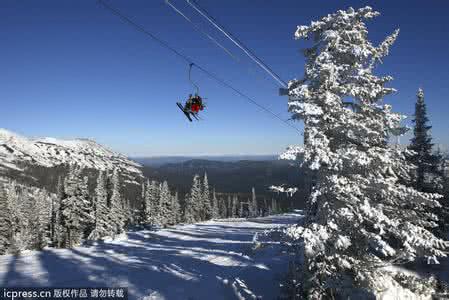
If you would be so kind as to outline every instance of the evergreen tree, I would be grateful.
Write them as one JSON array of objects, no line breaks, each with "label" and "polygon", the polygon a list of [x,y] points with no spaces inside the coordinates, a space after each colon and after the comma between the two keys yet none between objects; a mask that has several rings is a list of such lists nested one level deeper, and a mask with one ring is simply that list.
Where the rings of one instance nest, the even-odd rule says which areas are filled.
[{"label": "evergreen tree", "polygon": [[147,214],[147,209],[146,192],[146,188],[148,180],[146,181],[142,181],[141,186],[141,204],[139,210],[139,219],[138,224],[141,225],[146,224],[148,219]]},{"label": "evergreen tree", "polygon": [[232,198],[230,194],[229,193],[227,200],[226,216],[227,218],[231,218],[233,217],[232,206],[233,208],[232,202]]},{"label": "evergreen tree", "polygon": [[204,176],[203,181],[203,185],[201,201],[201,220],[206,220],[210,219],[212,214],[211,207],[211,203],[209,187],[207,173],[205,173]]},{"label": "evergreen tree", "polygon": [[115,168],[112,175],[111,181],[111,185],[112,189],[110,202],[111,204],[109,216],[109,221],[111,225],[111,232],[110,232],[112,236],[123,231],[124,225],[123,206],[121,192],[120,179],[117,167]]},{"label": "evergreen tree", "polygon": [[62,243],[64,247],[71,247],[74,245],[79,244],[83,236],[84,230],[87,224],[91,223],[91,216],[86,207],[89,203],[85,196],[89,194],[86,191],[85,181],[81,176],[81,169],[74,166],[71,166],[69,173],[65,181],[64,193],[64,197],[61,201],[60,211],[61,213],[60,219],[64,232],[63,242]]},{"label": "evergreen tree", "polygon": [[429,120],[427,116],[427,111],[426,104],[424,100],[424,91],[420,88],[417,94],[417,101],[415,105],[414,124],[414,133],[409,149],[413,151],[411,155],[408,156],[409,161],[416,166],[412,176],[414,186],[418,191],[427,192],[438,192],[442,190],[437,186],[441,181],[441,173],[439,167],[442,159],[439,155],[433,154],[432,149],[433,145],[430,131],[432,127],[428,124]]},{"label": "evergreen tree", "polygon": [[231,208],[231,213],[230,217],[233,218],[237,217],[238,211],[238,203],[239,205],[238,197],[237,195],[233,195],[232,199]]},{"label": "evergreen tree", "polygon": [[195,221],[195,217],[194,200],[191,194],[186,194],[185,199],[185,203],[183,213],[183,222],[188,223],[194,223]]},{"label": "evergreen tree", "polygon": [[143,215],[143,223],[146,224],[151,224],[152,220],[152,214],[153,204],[151,201],[151,188],[149,179],[147,179],[144,184],[145,188],[144,187],[143,206],[143,210],[144,208]]},{"label": "evergreen tree", "polygon": [[160,225],[165,226],[170,223],[173,219],[172,203],[172,197],[170,193],[167,181],[164,181],[161,186],[160,195],[159,194],[160,212]]},{"label": "evergreen tree", "polygon": [[252,217],[257,217],[259,213],[259,211],[256,196],[255,189],[253,186],[252,191],[252,196],[251,201],[249,204],[249,216]]},{"label": "evergreen tree", "polygon": [[131,224],[135,224],[135,217],[133,208],[131,206],[130,200],[126,198],[122,200],[122,211],[124,223],[124,228],[129,228],[127,227]]},{"label": "evergreen tree", "polygon": [[11,224],[11,231],[12,237],[11,244],[10,248],[12,253],[19,253],[23,248],[23,240],[22,233],[24,228],[25,228],[24,224],[26,219],[22,209],[23,203],[23,196],[16,183],[13,181],[8,184],[7,195],[8,209],[9,209]]},{"label": "evergreen tree", "polygon": [[212,196],[211,217],[214,219],[216,219],[220,217],[220,210],[218,202],[216,195],[215,189],[214,187]]},{"label": "evergreen tree", "polygon": [[94,228],[89,237],[91,239],[97,239],[101,238],[105,236],[110,232],[110,227],[109,229],[110,224],[108,218],[107,196],[106,185],[106,176],[104,171],[100,171],[97,179],[97,183],[95,191],[94,222]]},{"label": "evergreen tree", "polygon": [[197,221],[201,221],[202,219],[202,207],[203,209],[202,193],[201,180],[199,176],[195,175],[193,179],[193,182],[190,194],[191,200],[191,204],[193,205],[194,213],[194,220]]},{"label": "evergreen tree", "polygon": [[80,182],[80,186],[82,206],[81,205],[82,223],[83,237],[88,237],[94,228],[95,219],[94,200],[91,196],[89,190],[89,180],[88,176],[84,176]]},{"label": "evergreen tree", "polygon": [[148,182],[147,194],[146,195],[147,217],[148,223],[152,225],[161,225],[160,198],[161,186],[158,182],[154,181],[150,181],[152,182]]},{"label": "evergreen tree", "polygon": [[63,246],[65,237],[64,219],[63,212],[64,203],[63,202],[66,196],[65,191],[65,185],[64,178],[60,177],[58,179],[57,189],[56,192],[57,192],[56,203],[57,204],[56,213],[55,230],[54,245],[59,248]]},{"label": "evergreen tree", "polygon": [[218,201],[219,205],[219,210],[220,218],[227,218],[227,203],[226,199],[222,198],[221,197]]},{"label": "evergreen tree", "polygon": [[[284,154],[284,158],[303,159],[306,166],[317,171],[316,183],[310,196],[304,225],[297,225],[288,230],[290,237],[300,240],[299,255],[302,263],[297,266],[302,278],[297,285],[307,298],[366,299],[375,297],[390,287],[400,288],[404,283],[404,276],[378,266],[387,266],[395,262],[411,261],[419,257],[426,257],[429,262],[437,262],[437,256],[444,256],[445,243],[434,236],[428,229],[435,225],[433,216],[428,213],[428,208],[438,206],[438,196],[417,191],[400,183],[398,178],[403,178],[410,168],[403,151],[397,147],[391,147],[387,142],[392,134],[402,132],[401,115],[393,113],[390,105],[381,105],[382,98],[395,90],[384,85],[393,79],[389,76],[378,77],[372,73],[377,62],[387,55],[398,34],[397,30],[376,48],[367,40],[367,29],[363,21],[379,15],[369,7],[356,10],[350,8],[327,16],[309,26],[297,26],[296,38],[313,39],[313,46],[303,51],[306,57],[305,79],[289,82],[289,107],[294,119],[303,119],[304,125],[305,147],[292,147]],[[416,285],[408,288],[420,293]]]},{"label": "evergreen tree", "polygon": [[50,212],[48,204],[49,196],[47,192],[42,190],[33,195],[31,204],[30,225],[30,234],[32,238],[32,244],[30,245],[30,249],[42,250],[50,241],[50,233],[48,225],[51,217]]},{"label": "evergreen tree", "polygon": [[62,177],[60,176],[59,175],[56,190],[56,195],[58,196],[51,198],[50,219],[49,229],[50,231],[50,243],[52,247],[56,247],[58,242],[58,235],[59,227],[58,229],[59,222],[58,218],[59,190],[63,186]]},{"label": "evergreen tree", "polygon": [[170,223],[170,224],[175,225],[173,224],[178,224],[181,220],[181,216],[180,205],[178,197],[178,192],[176,191],[174,195],[173,197],[172,195],[172,202],[171,206],[172,214],[171,213],[172,219]]},{"label": "evergreen tree", "polygon": [[193,223],[200,220],[201,210],[200,211],[201,206],[200,205],[202,197],[201,182],[199,176],[195,175],[193,179],[192,187],[190,192],[186,198],[184,210],[184,222],[189,223]]},{"label": "evergreen tree", "polygon": [[6,193],[4,185],[0,183],[0,254],[5,254],[8,250],[11,244],[12,236],[12,229],[11,214],[8,205],[7,193]]},{"label": "evergreen tree", "polygon": [[[238,213],[238,217],[242,218],[245,217],[244,204],[246,203],[240,202]],[[246,204],[247,204],[250,202],[248,201]]]}]

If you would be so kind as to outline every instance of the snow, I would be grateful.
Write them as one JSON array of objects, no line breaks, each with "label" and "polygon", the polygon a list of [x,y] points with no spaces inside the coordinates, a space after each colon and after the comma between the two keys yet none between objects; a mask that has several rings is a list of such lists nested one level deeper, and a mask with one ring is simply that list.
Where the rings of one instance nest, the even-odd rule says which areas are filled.
[{"label": "snow", "polygon": [[258,242],[264,244],[256,250],[253,249],[253,236],[264,231],[296,223],[302,216],[297,213],[251,219],[217,220],[188,225],[180,225],[156,231],[129,231],[126,238],[122,236],[118,239],[99,242],[71,249],[56,249],[48,248],[41,252],[31,251],[19,256],[6,255],[0,258],[0,286],[7,287],[19,286],[90,287],[108,286],[113,287],[128,287],[130,299],[198,299],[275,299],[279,293],[279,281],[287,269],[289,256],[283,253],[280,241]]},{"label": "snow", "polygon": [[28,138],[7,130],[0,128],[0,168],[14,169],[21,170],[23,166],[24,161],[46,167],[51,167],[63,164],[75,164],[83,168],[90,168],[102,170],[111,169],[118,167],[124,171],[141,177],[140,165],[132,161],[120,154],[112,151],[101,145],[91,140],[85,139],[63,140],[52,138],[40,138],[34,139]]}]

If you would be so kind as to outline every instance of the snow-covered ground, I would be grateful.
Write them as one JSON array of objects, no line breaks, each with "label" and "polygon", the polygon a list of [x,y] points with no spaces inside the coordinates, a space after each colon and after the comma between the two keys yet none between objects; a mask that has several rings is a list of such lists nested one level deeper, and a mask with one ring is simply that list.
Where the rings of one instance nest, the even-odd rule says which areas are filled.
[{"label": "snow-covered ground", "polygon": [[279,282],[287,269],[289,257],[281,252],[282,248],[279,242],[273,241],[264,243],[257,250],[253,250],[253,238],[255,233],[260,233],[266,230],[295,223],[302,217],[298,214],[285,214],[283,215],[248,220],[240,219],[211,221],[190,225],[182,225],[157,231],[142,231],[128,232],[126,237],[117,240],[71,249],[48,249],[40,252],[32,251],[20,256],[7,255],[0,258],[0,286],[6,287],[31,286],[76,287],[127,287],[130,299],[194,299],[255,299],[259,297],[265,299],[275,299],[279,292]]}]

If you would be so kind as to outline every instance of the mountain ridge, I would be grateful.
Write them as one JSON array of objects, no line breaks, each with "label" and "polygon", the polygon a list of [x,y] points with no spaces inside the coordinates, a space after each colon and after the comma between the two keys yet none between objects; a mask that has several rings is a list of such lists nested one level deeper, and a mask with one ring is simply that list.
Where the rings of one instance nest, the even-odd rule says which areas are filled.
[{"label": "mountain ridge", "polygon": [[102,145],[90,139],[75,139],[67,140],[48,137],[38,138],[29,138],[6,129],[0,129],[0,177],[4,177],[7,180],[13,180],[23,184],[31,185],[53,191],[57,183],[58,177],[67,175],[70,165],[75,165],[85,170],[84,175],[89,175],[92,179],[96,178],[99,171],[105,171],[117,168],[123,180],[123,183],[127,185],[140,186],[143,177],[142,166],[136,162],[119,153],[113,151]]},{"label": "mountain ridge", "polygon": [[22,163],[25,161],[45,167],[53,167],[62,164],[75,164],[85,168],[91,168],[101,170],[111,169],[115,166],[127,170],[132,173],[142,173],[139,169],[141,165],[129,159],[125,156],[111,150],[104,146],[99,144],[93,140],[80,138],[71,140],[66,140],[47,137],[39,138],[28,138],[5,129],[0,128],[0,167],[8,167],[23,171]]}]

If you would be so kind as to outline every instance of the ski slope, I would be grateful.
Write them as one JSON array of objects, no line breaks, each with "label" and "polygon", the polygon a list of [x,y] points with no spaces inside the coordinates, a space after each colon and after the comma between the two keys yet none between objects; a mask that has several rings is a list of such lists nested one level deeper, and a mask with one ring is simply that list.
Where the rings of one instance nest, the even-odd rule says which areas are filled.
[{"label": "ski slope", "polygon": [[286,214],[248,220],[242,219],[210,221],[191,225],[179,225],[172,228],[153,231],[148,230],[129,232],[119,239],[68,249],[47,249],[41,252],[31,251],[19,256],[7,255],[0,257],[0,286],[7,287],[29,286],[73,287],[128,287],[129,299],[261,299],[275,299],[279,292],[279,282],[286,271],[289,258],[287,254],[282,253],[282,245],[275,239],[263,239],[261,246],[255,251],[253,240],[255,233],[262,237],[261,233],[267,230],[295,223],[302,217],[298,214]]}]

